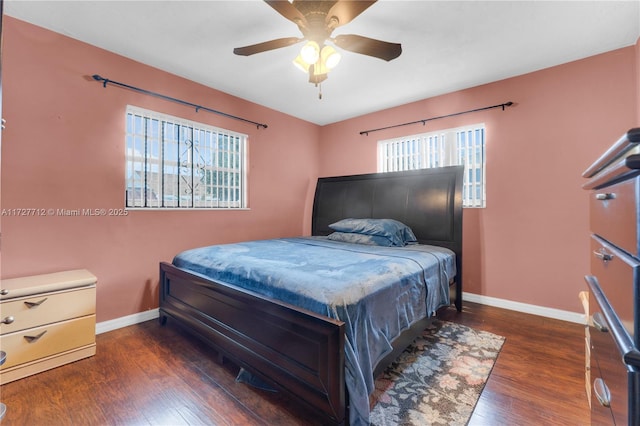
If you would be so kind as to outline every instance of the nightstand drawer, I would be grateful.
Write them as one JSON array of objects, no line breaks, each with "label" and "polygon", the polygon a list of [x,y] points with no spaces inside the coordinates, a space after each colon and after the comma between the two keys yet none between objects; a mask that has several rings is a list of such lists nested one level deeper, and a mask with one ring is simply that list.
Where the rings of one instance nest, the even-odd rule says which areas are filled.
[{"label": "nightstand drawer", "polygon": [[0,334],[5,334],[27,329],[32,327],[80,317],[95,314],[96,285],[92,285],[85,288],[40,294],[3,301],[0,305],[0,321],[4,321],[0,326]]},{"label": "nightstand drawer", "polygon": [[95,314],[83,317],[42,326],[3,335],[0,338],[0,348],[7,353],[6,363],[0,367],[0,372],[13,366],[35,360],[83,346],[95,344]]}]

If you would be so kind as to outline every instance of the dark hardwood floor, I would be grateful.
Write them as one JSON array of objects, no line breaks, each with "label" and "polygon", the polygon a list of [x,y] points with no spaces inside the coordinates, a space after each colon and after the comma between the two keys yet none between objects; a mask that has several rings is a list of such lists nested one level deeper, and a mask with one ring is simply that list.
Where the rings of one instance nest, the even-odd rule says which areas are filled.
[{"label": "dark hardwood floor", "polygon": [[497,361],[468,425],[590,425],[590,417],[585,385],[585,351],[584,326],[577,324],[466,302],[462,313],[452,310],[441,312],[440,318],[504,336],[506,340]]},{"label": "dark hardwood floor", "polygon": [[[221,365],[216,362],[215,352],[187,334],[170,321],[164,328],[156,320],[139,324],[98,335],[96,356],[10,383],[0,387],[0,398],[8,407],[2,425],[314,425],[318,421],[279,394],[258,390],[235,382],[237,368],[226,362]],[[441,318],[505,336],[506,341],[473,415],[469,425],[588,425],[590,420],[584,381],[584,329],[579,325],[467,302],[462,313],[451,309],[441,312]]]}]

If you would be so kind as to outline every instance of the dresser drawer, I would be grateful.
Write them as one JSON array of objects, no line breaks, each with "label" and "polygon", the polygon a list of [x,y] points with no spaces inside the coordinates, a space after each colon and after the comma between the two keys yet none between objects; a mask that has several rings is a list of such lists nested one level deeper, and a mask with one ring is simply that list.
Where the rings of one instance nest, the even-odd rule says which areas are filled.
[{"label": "dresser drawer", "polygon": [[[634,286],[639,272],[640,262],[607,241],[592,235],[591,246],[591,272],[597,279],[603,292],[614,311],[635,345],[639,347],[640,334],[637,329],[639,325],[634,322],[638,309]],[[596,307],[590,305],[590,310]]]},{"label": "dresser drawer", "polygon": [[596,300],[591,299],[590,307],[593,313],[592,317],[590,338],[591,342],[590,359],[591,375],[591,404],[592,424],[604,425],[611,424],[619,425],[638,424],[638,414],[637,406],[629,405],[629,399],[637,385],[639,374],[636,367],[625,364],[614,335],[614,326],[608,322],[607,318],[615,315],[608,307],[599,305]]},{"label": "dresser drawer", "polygon": [[39,294],[32,296],[6,300],[0,303],[0,318],[3,322],[0,326],[0,333],[4,334],[26,329],[36,326],[89,315],[95,314],[96,285],[83,288]]},{"label": "dresser drawer", "polygon": [[640,255],[638,232],[638,178],[635,178],[590,192],[590,201],[591,231],[596,234],[614,243],[619,247],[635,256]]},{"label": "dresser drawer", "polygon": [[16,365],[25,363],[83,346],[90,345],[95,342],[95,315],[88,316],[69,320],[2,335],[0,341],[2,349],[7,355],[5,364],[0,367],[0,371],[4,370]]},{"label": "dresser drawer", "polygon": [[618,425],[640,425],[640,413],[638,409],[638,402],[631,402],[630,397],[638,387],[640,372],[634,367],[621,362],[621,355],[609,333],[594,331],[596,335],[592,339],[590,379],[591,383],[591,393],[590,398],[592,418],[592,424],[597,425],[613,424]]}]

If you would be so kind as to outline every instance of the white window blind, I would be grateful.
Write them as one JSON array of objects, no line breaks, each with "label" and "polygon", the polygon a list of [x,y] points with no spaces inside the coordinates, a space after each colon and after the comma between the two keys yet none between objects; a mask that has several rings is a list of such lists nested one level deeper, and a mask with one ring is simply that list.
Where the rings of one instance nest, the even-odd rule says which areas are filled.
[{"label": "white window blind", "polygon": [[465,165],[463,188],[463,206],[468,207],[485,207],[486,203],[485,150],[485,127],[483,123],[457,128],[380,141],[378,143],[378,172],[400,171],[458,165]]},{"label": "white window blind", "polygon": [[242,134],[134,107],[128,105],[126,115],[126,207],[155,209],[170,208],[246,208],[246,153],[247,135]]}]

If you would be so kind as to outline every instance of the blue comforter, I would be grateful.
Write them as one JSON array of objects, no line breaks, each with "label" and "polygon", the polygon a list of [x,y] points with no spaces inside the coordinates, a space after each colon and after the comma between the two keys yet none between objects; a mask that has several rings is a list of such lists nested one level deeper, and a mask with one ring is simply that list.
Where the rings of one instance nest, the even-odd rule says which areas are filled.
[{"label": "blue comforter", "polygon": [[331,241],[321,237],[301,237],[218,245],[188,250],[176,255],[173,265],[286,302],[341,321],[345,322],[345,378],[350,400],[350,420],[352,425],[369,423],[369,395],[374,389],[373,371],[378,362],[392,350],[391,341],[424,316],[430,316],[440,307],[449,304],[449,281],[456,275],[454,252],[441,247],[422,245],[410,245],[403,247],[380,247]]}]

